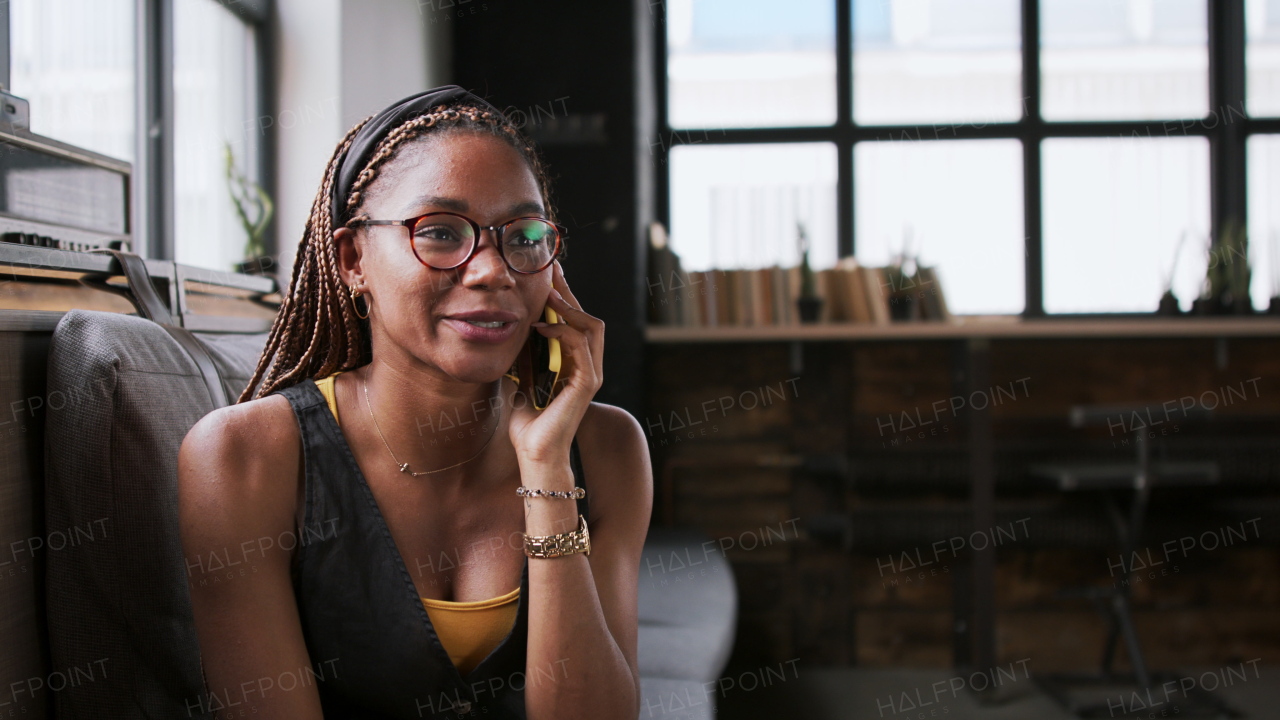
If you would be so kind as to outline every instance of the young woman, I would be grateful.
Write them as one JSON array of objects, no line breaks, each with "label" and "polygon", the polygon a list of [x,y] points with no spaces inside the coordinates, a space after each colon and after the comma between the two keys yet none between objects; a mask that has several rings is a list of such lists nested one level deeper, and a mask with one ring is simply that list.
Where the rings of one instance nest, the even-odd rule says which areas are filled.
[{"label": "young woman", "polygon": [[[407,98],[352,128],[330,159],[299,248],[294,275],[254,376],[238,404],[211,413],[189,432],[179,454],[180,523],[208,694],[190,706],[218,717],[294,718],[636,718],[640,704],[636,660],[638,564],[652,505],[652,475],[642,429],[625,410],[591,401],[601,384],[605,326],[575,300],[557,260],[564,239],[549,202],[547,179],[533,148],[498,109],[452,85]],[[530,366],[519,361],[530,332],[559,340],[565,362],[551,403],[531,403]],[[545,306],[559,314],[559,324],[542,323]]]}]

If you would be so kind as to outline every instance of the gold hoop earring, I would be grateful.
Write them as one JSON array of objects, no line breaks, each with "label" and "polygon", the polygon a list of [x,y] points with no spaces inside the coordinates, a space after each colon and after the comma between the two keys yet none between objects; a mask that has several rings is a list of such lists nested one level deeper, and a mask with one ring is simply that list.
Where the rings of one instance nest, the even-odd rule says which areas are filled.
[{"label": "gold hoop earring", "polygon": [[363,315],[360,314],[356,300],[365,294],[358,289],[357,285],[354,284],[350,286],[350,296],[353,307],[353,310],[357,317],[361,319],[366,319],[369,317],[370,307],[369,302],[366,298],[366,311]]}]

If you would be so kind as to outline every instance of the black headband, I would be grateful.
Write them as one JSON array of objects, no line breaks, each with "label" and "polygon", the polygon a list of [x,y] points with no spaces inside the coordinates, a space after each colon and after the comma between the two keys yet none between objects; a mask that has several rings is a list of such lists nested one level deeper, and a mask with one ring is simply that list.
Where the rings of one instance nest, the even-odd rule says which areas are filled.
[{"label": "black headband", "polygon": [[433,108],[443,104],[452,104],[460,100],[500,114],[499,110],[480,97],[456,85],[448,85],[429,90],[406,98],[384,109],[366,123],[356,134],[348,151],[338,167],[331,193],[331,215],[336,228],[346,216],[345,201],[362,170],[372,157],[379,143],[396,127],[413,117],[427,112]]}]

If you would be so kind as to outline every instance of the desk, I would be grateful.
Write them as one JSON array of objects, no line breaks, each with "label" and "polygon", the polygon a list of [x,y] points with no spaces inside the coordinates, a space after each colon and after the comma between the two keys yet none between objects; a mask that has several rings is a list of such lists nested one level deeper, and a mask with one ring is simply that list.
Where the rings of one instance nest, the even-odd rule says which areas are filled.
[{"label": "desk", "polygon": [[[1074,346],[1073,340],[1098,340],[1104,345],[1121,340],[1197,340],[1196,356],[1207,376],[1216,361],[1220,370],[1226,363],[1226,352],[1234,339],[1280,338],[1280,317],[1254,316],[1160,318],[1152,317],[1023,320],[1018,318],[973,318],[951,323],[908,323],[884,325],[825,324],[775,327],[649,327],[645,333],[650,343],[688,355],[716,345],[726,345],[725,353],[750,353],[757,344],[772,345],[771,354],[792,347],[793,372],[801,368],[805,346],[811,343],[846,343],[852,346],[896,344],[938,343],[937,349],[952,349],[947,363],[954,372],[952,391],[965,394],[991,387],[993,352],[999,360],[1001,348],[1011,344],[1026,347],[1022,340],[1045,341],[1056,347]],[[978,553],[954,573],[956,596],[956,630],[951,634],[953,661],[958,667],[994,667],[995,651],[994,555]],[[968,431],[966,445],[969,491],[966,507],[973,528],[992,527],[994,516],[994,449],[991,412],[978,411],[956,418]],[[946,391],[934,383],[929,398],[942,397]],[[1164,399],[1163,390],[1150,388],[1156,400]],[[896,379],[905,373],[889,370],[885,374]]]}]

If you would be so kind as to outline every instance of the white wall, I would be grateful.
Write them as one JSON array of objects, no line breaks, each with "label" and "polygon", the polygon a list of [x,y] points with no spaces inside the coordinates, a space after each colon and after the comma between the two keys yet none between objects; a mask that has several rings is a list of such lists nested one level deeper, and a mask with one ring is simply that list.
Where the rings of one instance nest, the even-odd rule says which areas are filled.
[{"label": "white wall", "polygon": [[342,125],[347,128],[399,99],[426,88],[426,52],[422,19],[416,0],[342,0]]},{"label": "white wall", "polygon": [[276,106],[272,120],[277,134],[277,241],[282,267],[278,276],[282,287],[287,287],[292,270],[293,259],[327,162],[339,140],[353,124],[398,99],[448,81],[447,39],[422,16],[418,0],[278,0],[276,38]]}]

